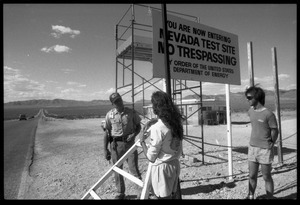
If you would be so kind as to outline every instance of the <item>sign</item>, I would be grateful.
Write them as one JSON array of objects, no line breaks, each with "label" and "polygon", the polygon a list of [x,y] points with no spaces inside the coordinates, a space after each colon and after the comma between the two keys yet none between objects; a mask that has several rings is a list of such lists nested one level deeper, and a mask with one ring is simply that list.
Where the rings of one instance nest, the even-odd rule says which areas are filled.
[{"label": "sign", "polygon": [[[180,18],[176,16],[168,15],[167,17],[169,62],[170,66],[170,75],[172,79],[176,79],[198,81],[219,83],[228,84],[241,85],[239,58],[238,36],[233,34],[210,27],[205,25]],[[152,51],[153,67],[153,77],[165,78],[164,51],[162,16],[161,12],[156,10],[152,10],[153,34],[153,47]]]}]

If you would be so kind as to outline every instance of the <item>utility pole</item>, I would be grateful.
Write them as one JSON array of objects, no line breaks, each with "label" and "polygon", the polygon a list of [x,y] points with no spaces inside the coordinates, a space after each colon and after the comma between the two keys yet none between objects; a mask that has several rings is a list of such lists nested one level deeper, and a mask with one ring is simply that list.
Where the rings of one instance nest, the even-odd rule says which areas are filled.
[{"label": "utility pole", "polygon": [[280,106],[279,94],[278,75],[277,60],[276,47],[274,47],[271,49],[272,53],[272,62],[273,66],[274,84],[275,103],[276,118],[277,116],[278,126],[278,137],[277,144],[278,160],[281,165],[283,163],[282,148],[282,142],[281,125]]},{"label": "utility pole", "polygon": [[253,61],[253,55],[252,42],[248,42],[247,44],[248,58],[248,67],[249,77],[250,79],[249,86],[254,86],[254,76]]},{"label": "utility pole", "polygon": [[166,89],[166,93],[170,95],[171,98],[171,91],[170,74],[169,56],[168,47],[168,39],[167,34],[168,36],[167,19],[167,14],[166,3],[162,4],[162,15],[164,39],[164,51],[165,61],[164,59],[165,65],[165,75]]},{"label": "utility pole", "polygon": [[[168,36],[167,21],[167,14],[166,3],[162,4],[162,15],[164,39],[164,43],[165,69],[165,76],[166,88],[166,92],[172,99],[171,90],[170,71],[169,57],[168,46],[168,39],[167,34]],[[180,180],[178,177],[177,190],[175,194],[174,193],[173,199],[182,199],[182,196],[180,184]]]}]

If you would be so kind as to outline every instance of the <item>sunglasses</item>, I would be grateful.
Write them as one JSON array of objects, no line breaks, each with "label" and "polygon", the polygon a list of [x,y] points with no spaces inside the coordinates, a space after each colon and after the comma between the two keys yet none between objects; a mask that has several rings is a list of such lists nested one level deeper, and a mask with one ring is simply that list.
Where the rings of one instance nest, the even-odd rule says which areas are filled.
[{"label": "sunglasses", "polygon": [[246,96],[247,100],[251,100],[255,97],[252,96]]}]

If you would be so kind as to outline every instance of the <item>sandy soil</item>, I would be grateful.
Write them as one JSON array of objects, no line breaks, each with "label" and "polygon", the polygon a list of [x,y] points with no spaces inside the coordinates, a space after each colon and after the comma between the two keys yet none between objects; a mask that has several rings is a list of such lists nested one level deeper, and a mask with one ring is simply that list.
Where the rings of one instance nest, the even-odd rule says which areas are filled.
[{"label": "sandy soil", "polygon": [[[81,199],[84,195],[109,169],[113,165],[104,159],[102,142],[103,132],[100,126],[101,119],[66,120],[48,119],[40,120],[36,135],[33,160],[30,169],[30,175],[27,180],[25,199]],[[231,130],[231,138],[227,136],[227,125],[202,126],[204,139],[202,144],[201,137],[202,130],[200,125],[187,124],[188,136],[184,142],[184,152],[185,156],[180,159],[181,163],[181,190],[183,199],[243,199],[247,196],[248,182],[247,146],[251,128],[246,113],[232,113],[231,118],[232,123]],[[283,164],[279,163],[277,152],[275,158],[272,171],[275,188],[274,193],[277,199],[297,199],[297,134],[296,111],[284,111],[281,115]],[[113,199],[115,191],[113,176],[110,176],[95,192],[103,199]],[[133,191],[134,183],[126,179],[126,199],[135,199],[136,195]],[[148,163],[139,149],[139,166],[144,180]],[[259,174],[256,197],[265,194],[263,177]],[[231,139],[232,149],[228,149],[228,138]],[[127,164],[124,162],[124,170],[128,171]],[[233,168],[229,166],[231,160]],[[231,170],[233,177],[229,177]],[[202,153],[202,145],[204,148]]]}]

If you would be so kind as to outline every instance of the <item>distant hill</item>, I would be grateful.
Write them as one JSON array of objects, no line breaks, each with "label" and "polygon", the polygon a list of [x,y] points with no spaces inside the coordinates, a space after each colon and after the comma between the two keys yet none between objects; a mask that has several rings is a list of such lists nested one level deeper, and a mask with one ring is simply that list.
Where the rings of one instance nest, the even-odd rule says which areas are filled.
[{"label": "distant hill", "polygon": [[[111,102],[108,100],[101,100],[83,101],[60,99],[47,100],[45,99],[37,99],[39,100],[16,101],[12,102],[4,103],[4,108],[17,107],[50,107],[71,107],[88,106],[111,105]],[[296,103],[297,96],[296,89],[291,90],[280,90],[279,94],[280,98],[281,109],[296,109],[297,101]],[[243,111],[248,109],[249,105],[244,96],[244,92],[240,92],[236,93],[230,93],[230,99],[231,107],[232,111]],[[272,91],[266,90],[266,107],[271,107],[269,108],[274,109],[274,92]],[[220,95],[203,95],[203,99],[215,99],[218,101],[226,101],[226,97],[225,93]],[[188,95],[182,99],[199,99],[198,95]],[[145,105],[151,104],[151,100],[144,100]],[[135,104],[142,105],[143,101],[139,99]],[[129,102],[124,102],[125,105]]]},{"label": "distant hill", "polygon": [[[289,109],[293,110],[296,109],[297,105],[297,93],[296,89],[291,89],[293,90],[281,90],[279,91],[280,103],[280,108],[283,109]],[[248,110],[247,109],[249,108],[249,104],[246,99],[244,93],[245,92],[239,92],[237,93],[230,93],[230,102],[231,110],[235,112]],[[265,106],[271,109],[271,110],[275,110],[275,104],[274,91],[265,90],[266,98],[265,100],[266,102]],[[204,94],[203,99],[215,99],[218,101],[226,101],[226,96],[227,95],[223,94],[221,95],[205,95]],[[200,98],[196,95],[190,95],[183,98],[186,99],[198,99]]]},{"label": "distant hill", "polygon": [[[279,90],[279,93],[280,99],[288,99],[292,100],[292,99],[296,100],[297,94],[297,90],[295,89],[291,89],[293,90]],[[224,94],[221,94],[217,95],[203,95],[203,99],[213,99],[211,98],[218,100],[225,100],[226,102],[226,95]],[[230,93],[230,98],[238,98],[242,97],[245,98],[244,93],[245,92],[239,92],[235,93]],[[266,98],[274,97],[274,91],[266,90],[265,89]],[[199,96],[195,95],[189,95],[185,97],[183,98],[185,99],[199,99]]]},{"label": "distant hill", "polygon": [[82,101],[71,100],[59,99],[55,99],[51,100],[43,99],[37,99],[37,100],[17,101],[12,102],[4,103],[4,107],[23,106],[42,107],[65,107],[84,106],[91,106],[104,105],[111,104],[109,100],[102,100]]}]

